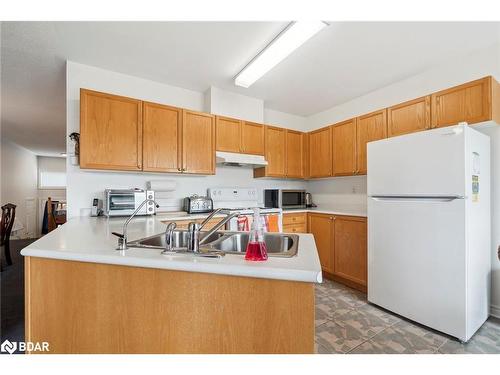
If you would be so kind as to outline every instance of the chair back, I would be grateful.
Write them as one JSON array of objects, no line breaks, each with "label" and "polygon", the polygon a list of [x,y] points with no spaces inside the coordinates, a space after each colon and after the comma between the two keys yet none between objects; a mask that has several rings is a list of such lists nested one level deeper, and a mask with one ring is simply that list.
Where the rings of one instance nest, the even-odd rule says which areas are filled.
[{"label": "chair back", "polygon": [[15,216],[16,205],[9,203],[1,207],[2,213],[0,227],[0,245],[3,246],[10,238],[10,236],[14,222]]}]

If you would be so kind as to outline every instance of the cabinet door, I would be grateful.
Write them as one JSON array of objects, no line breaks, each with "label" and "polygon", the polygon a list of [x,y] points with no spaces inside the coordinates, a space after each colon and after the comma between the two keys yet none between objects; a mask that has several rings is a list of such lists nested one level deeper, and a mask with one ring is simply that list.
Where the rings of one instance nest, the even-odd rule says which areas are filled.
[{"label": "cabinet door", "polygon": [[285,157],[286,149],[285,129],[275,127],[267,126],[265,132],[265,153],[268,164],[266,167],[266,176],[277,177],[285,177],[286,169],[285,165],[286,161]]},{"label": "cabinet door", "polygon": [[142,102],[139,100],[82,89],[80,93],[80,167],[94,169],[133,170],[142,170]]},{"label": "cabinet door", "polygon": [[237,153],[241,152],[241,121],[234,119],[218,116],[216,116],[216,150],[220,151],[229,152],[235,152]]},{"label": "cabinet door", "polygon": [[303,137],[303,178],[307,180],[310,176],[309,157],[310,150],[309,152],[309,134],[304,132]]},{"label": "cabinet door", "polygon": [[333,216],[329,215],[315,214],[308,213],[308,225],[309,233],[313,234],[321,264],[323,270],[333,274],[333,244],[334,246],[333,238],[334,234],[333,229]]},{"label": "cabinet door", "polygon": [[334,274],[341,277],[361,285],[367,286],[367,223],[366,218],[358,217],[336,216],[334,222],[334,257],[333,264]]},{"label": "cabinet door", "polygon": [[441,127],[455,125],[460,122],[465,121],[471,124],[491,119],[491,78],[487,77],[482,79],[471,82],[445,90],[436,93],[432,95],[432,123],[433,127]]},{"label": "cabinet door", "polygon": [[354,175],[356,171],[356,158],[355,154],[356,148],[356,119],[352,119],[332,126],[332,142],[333,176],[343,176]]},{"label": "cabinet door", "polygon": [[427,96],[413,100],[388,108],[388,136],[390,137],[425,130],[430,128],[430,96]]},{"label": "cabinet door", "polygon": [[187,173],[206,174],[215,174],[215,119],[213,115],[197,112],[187,110],[183,110],[182,143],[182,157],[183,171]]},{"label": "cabinet door", "polygon": [[327,177],[332,175],[332,150],[331,143],[332,139],[330,126],[309,133],[309,167],[310,177]]},{"label": "cabinet door", "polygon": [[290,130],[286,130],[286,177],[293,178],[303,178],[303,133],[296,131]]},{"label": "cabinet door", "polygon": [[260,124],[249,122],[243,121],[241,129],[241,152],[247,154],[265,155],[265,149],[264,145],[265,133],[264,126]]},{"label": "cabinet door", "polygon": [[367,174],[367,153],[366,147],[367,143],[373,141],[385,138],[387,138],[387,111],[385,108],[384,110],[378,111],[362,116],[357,119],[356,132],[356,140],[357,144],[356,149],[356,174]]},{"label": "cabinet door", "polygon": [[143,170],[157,172],[180,172],[182,167],[181,164],[181,139],[180,134],[182,130],[182,109],[146,102],[143,105]]}]

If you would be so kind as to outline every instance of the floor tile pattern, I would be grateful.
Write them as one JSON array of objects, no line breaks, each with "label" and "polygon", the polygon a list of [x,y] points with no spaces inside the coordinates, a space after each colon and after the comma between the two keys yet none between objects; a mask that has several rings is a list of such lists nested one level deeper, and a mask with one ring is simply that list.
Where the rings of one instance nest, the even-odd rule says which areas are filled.
[{"label": "floor tile pattern", "polygon": [[451,337],[410,321],[388,311],[368,303],[365,294],[329,280],[325,280],[323,284],[316,285],[316,314],[315,318],[316,334],[316,353],[321,354],[346,353],[365,354],[423,354],[442,353],[446,354],[461,353],[500,353],[500,319],[490,317],[468,343],[464,344]]}]

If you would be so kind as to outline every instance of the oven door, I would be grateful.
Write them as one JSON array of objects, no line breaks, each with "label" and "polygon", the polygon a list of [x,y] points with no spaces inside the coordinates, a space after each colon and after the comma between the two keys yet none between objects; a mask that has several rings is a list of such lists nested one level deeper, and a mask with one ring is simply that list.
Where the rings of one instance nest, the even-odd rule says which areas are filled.
[{"label": "oven door", "polygon": [[306,208],[306,198],[305,200],[306,190],[281,190],[281,208],[285,209],[286,208]]}]

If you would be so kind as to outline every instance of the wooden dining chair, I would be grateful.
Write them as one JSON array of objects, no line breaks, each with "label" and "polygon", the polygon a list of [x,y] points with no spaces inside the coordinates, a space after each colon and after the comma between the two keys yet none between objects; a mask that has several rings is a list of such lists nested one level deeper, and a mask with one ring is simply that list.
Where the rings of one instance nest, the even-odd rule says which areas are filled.
[{"label": "wooden dining chair", "polygon": [[10,237],[12,229],[14,223],[15,215],[16,205],[9,203],[1,207],[2,213],[1,217],[0,234],[0,246],[4,248],[5,257],[8,265],[12,265],[12,261],[10,251]]},{"label": "wooden dining chair", "polygon": [[54,201],[49,197],[48,196],[47,203],[47,217],[48,223],[47,221],[48,228],[48,232],[50,232],[55,229],[56,229],[57,226],[55,217],[55,213],[54,211],[57,206],[58,201]]}]

